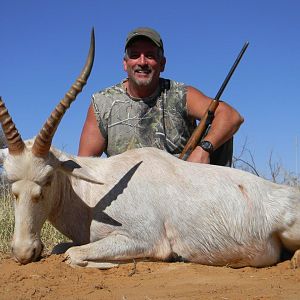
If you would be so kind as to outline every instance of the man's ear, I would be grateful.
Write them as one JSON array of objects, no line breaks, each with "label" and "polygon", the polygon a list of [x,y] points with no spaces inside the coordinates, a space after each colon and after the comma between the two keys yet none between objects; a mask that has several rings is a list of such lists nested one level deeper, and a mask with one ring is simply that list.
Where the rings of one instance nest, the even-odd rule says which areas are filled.
[{"label": "man's ear", "polygon": [[125,56],[123,59],[123,67],[125,72],[127,72],[127,64]]},{"label": "man's ear", "polygon": [[160,71],[163,72],[165,68],[166,60],[167,59],[163,56],[162,60],[161,58],[160,67]]}]

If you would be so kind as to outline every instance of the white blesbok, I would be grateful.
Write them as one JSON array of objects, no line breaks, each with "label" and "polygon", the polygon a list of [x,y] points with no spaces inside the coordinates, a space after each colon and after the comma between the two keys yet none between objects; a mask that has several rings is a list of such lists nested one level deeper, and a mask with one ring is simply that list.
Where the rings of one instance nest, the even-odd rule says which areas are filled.
[{"label": "white blesbok", "polygon": [[272,265],[279,261],[281,250],[285,248],[295,253],[294,262],[298,265],[300,242],[300,191],[294,188],[275,184],[240,170],[210,165],[190,163],[178,159],[158,149],[148,148],[132,150],[107,159],[77,157],[59,151],[51,147],[52,138],[63,115],[86,81],[92,68],[94,49],[93,34],[87,63],[76,82],[51,115],[38,135],[33,141],[23,142],[3,102],[0,102],[0,120],[7,140],[9,152],[4,161],[4,167],[15,197],[15,226],[12,244],[12,251],[16,260],[23,264],[35,261],[42,252],[40,233],[46,218],[61,232],[75,243],[66,252],[67,261],[72,265],[105,268],[136,258],[159,260],[180,260],[211,265],[226,265],[234,267]]}]

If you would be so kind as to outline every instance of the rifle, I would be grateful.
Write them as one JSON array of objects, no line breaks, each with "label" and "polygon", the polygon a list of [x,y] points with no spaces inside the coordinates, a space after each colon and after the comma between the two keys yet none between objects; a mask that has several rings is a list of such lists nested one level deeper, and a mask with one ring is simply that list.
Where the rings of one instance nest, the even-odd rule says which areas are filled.
[{"label": "rifle", "polygon": [[239,63],[249,44],[249,42],[246,42],[243,47],[235,61],[224,81],[217,94],[210,104],[204,116],[192,134],[186,145],[181,153],[179,157],[181,159],[186,158],[195,148],[198,144],[201,139],[206,135],[211,125],[214,115],[215,111],[219,104],[219,100],[229,81],[236,68]]}]

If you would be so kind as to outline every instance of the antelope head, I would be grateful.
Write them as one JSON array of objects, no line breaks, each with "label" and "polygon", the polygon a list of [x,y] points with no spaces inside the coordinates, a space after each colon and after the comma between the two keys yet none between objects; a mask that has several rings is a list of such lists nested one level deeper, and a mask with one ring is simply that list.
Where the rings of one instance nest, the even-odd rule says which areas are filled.
[{"label": "antelope head", "polygon": [[14,233],[12,241],[12,253],[14,257],[19,263],[24,264],[37,260],[41,253],[43,248],[40,237],[41,228],[52,209],[52,203],[45,200],[51,188],[51,184],[54,171],[58,162],[54,155],[50,151],[52,140],[58,126],[64,114],[76,97],[86,83],[91,71],[93,63],[95,50],[94,31],[92,31],[89,53],[84,67],[74,84],[55,108],[36,137],[33,141],[24,143],[2,99],[0,97],[0,121],[7,141],[8,153],[4,161],[4,167],[14,195],[15,223]]}]

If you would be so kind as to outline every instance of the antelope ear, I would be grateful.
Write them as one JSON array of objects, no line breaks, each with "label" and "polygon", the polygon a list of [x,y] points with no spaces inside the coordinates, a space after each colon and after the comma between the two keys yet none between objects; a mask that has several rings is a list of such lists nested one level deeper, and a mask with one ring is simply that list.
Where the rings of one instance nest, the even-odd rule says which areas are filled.
[{"label": "antelope ear", "polygon": [[0,149],[0,165],[3,165],[4,160],[5,160],[9,153],[8,148],[3,148],[5,149]]},{"label": "antelope ear", "polygon": [[82,167],[75,161],[71,160],[66,160],[68,161],[61,161],[60,164],[59,169],[68,175],[72,176],[79,179],[87,181],[92,183],[99,184],[105,184],[97,178],[96,177],[94,174],[87,169]]}]

